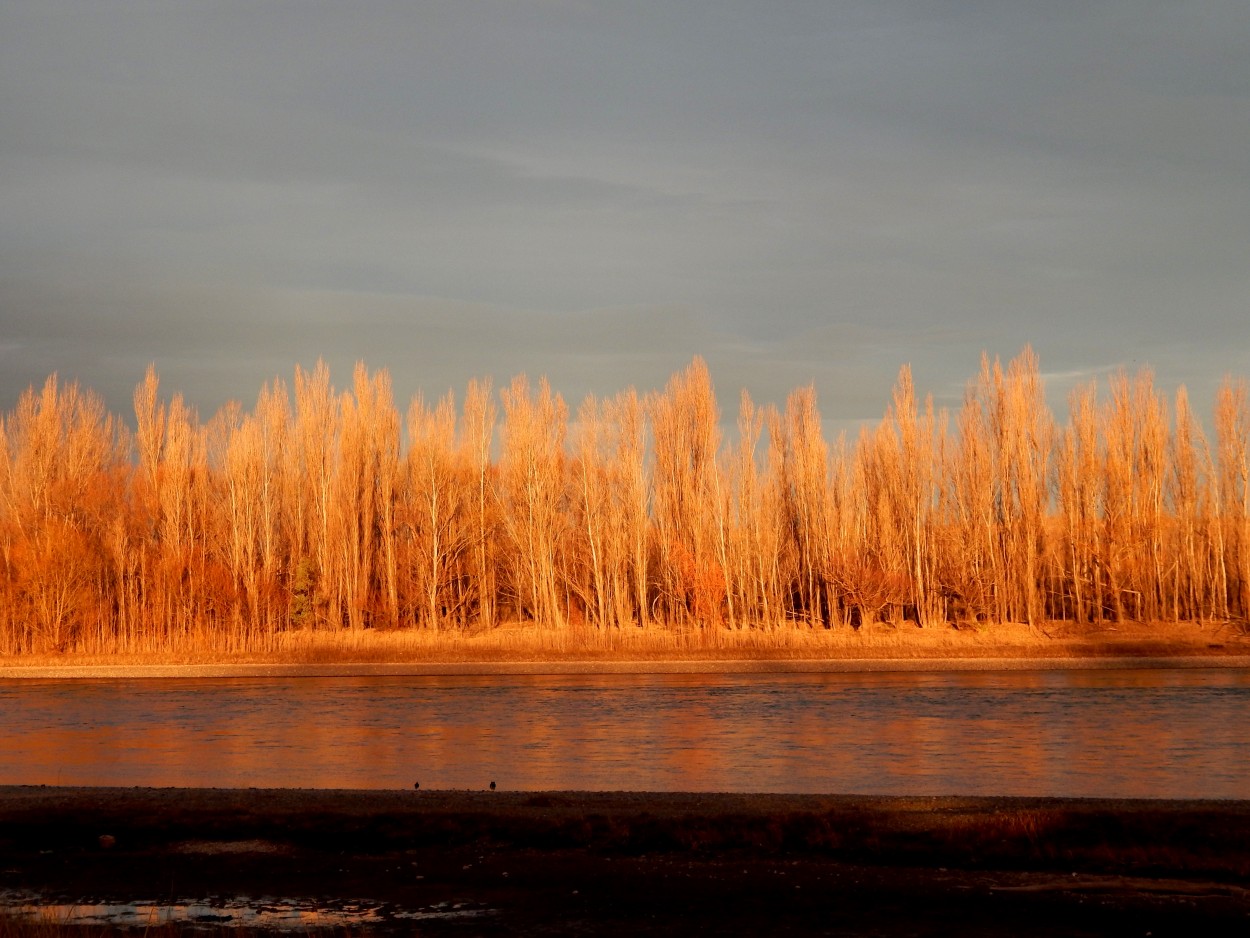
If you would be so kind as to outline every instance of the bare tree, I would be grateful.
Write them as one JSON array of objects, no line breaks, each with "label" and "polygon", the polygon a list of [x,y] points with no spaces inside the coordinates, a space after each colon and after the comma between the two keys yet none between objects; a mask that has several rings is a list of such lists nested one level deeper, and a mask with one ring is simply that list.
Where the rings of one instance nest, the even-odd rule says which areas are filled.
[{"label": "bare tree", "polygon": [[371,376],[362,363],[354,371],[353,394],[343,394],[340,400],[341,426],[339,457],[333,497],[337,520],[337,541],[342,573],[342,599],[350,627],[357,630],[368,624],[395,624],[398,618],[394,539],[394,482],[398,469],[398,417],[393,404],[389,374],[384,369]]},{"label": "bare tree", "polygon": [[777,442],[773,452],[777,457],[774,476],[782,515],[778,520],[786,537],[790,539],[796,566],[795,576],[796,614],[810,624],[829,624],[833,613],[833,603],[826,577],[830,567],[831,511],[828,488],[829,462],[828,448],[823,438],[814,387],[809,386],[790,393],[784,419],[774,418],[770,426],[770,437]]},{"label": "bare tree", "polygon": [[296,412],[294,429],[295,461],[303,487],[294,503],[305,521],[293,535],[293,561],[297,566],[308,560],[310,585],[317,618],[333,628],[341,624],[342,608],[337,587],[337,556],[332,541],[331,516],[334,509],[334,491],[339,442],[340,402],[330,383],[329,370],[323,361],[319,361],[313,371],[308,373],[297,367],[295,373],[295,392]]},{"label": "bare tree", "polygon": [[419,395],[412,403],[408,415],[409,448],[406,459],[406,497],[405,528],[411,532],[412,560],[406,565],[420,598],[417,620],[427,628],[442,628],[450,616],[461,618],[468,598],[460,586],[459,572],[475,543],[473,518],[474,480],[471,465],[473,454],[457,444],[455,402],[450,392],[431,410]]},{"label": "bare tree", "polygon": [[1236,381],[1226,377],[1219,388],[1215,409],[1215,424],[1218,458],[1217,464],[1222,536],[1220,565],[1227,583],[1226,614],[1243,619],[1250,618],[1250,392],[1244,379]]},{"label": "bare tree", "polygon": [[481,626],[489,628],[495,624],[497,596],[497,579],[495,563],[495,546],[499,512],[495,478],[496,472],[492,462],[492,449],[497,413],[489,381],[470,381],[466,394],[463,415],[461,446],[467,456],[472,478],[473,498],[473,582],[476,595],[476,617]]},{"label": "bare tree", "polygon": [[1206,483],[1205,475],[1199,460],[1199,447],[1205,449],[1205,439],[1191,412],[1187,392],[1183,384],[1176,393],[1174,427],[1171,443],[1170,473],[1167,479],[1168,498],[1174,523],[1174,574],[1171,591],[1173,620],[1191,619],[1200,620],[1211,615],[1207,600],[1209,594],[1205,566],[1200,560],[1201,515]]},{"label": "bare tree", "polygon": [[663,393],[652,396],[648,405],[654,439],[653,516],[658,541],[660,600],[666,620],[679,627],[693,625],[702,629],[719,619],[725,598],[724,572],[719,560],[719,534],[715,521],[707,517],[706,506],[721,506],[717,459],[720,439],[719,412],[707,365],[697,357],[685,371],[671,379]]},{"label": "bare tree", "polygon": [[532,394],[525,376],[518,376],[502,394],[505,416],[501,476],[503,490],[506,494],[504,518],[512,545],[514,562],[510,566],[511,583],[521,611],[541,625],[558,628],[567,624],[556,573],[560,562],[557,553],[563,526],[561,503],[564,492],[564,440],[568,412],[560,396],[552,393],[546,378],[541,379],[536,394]]}]

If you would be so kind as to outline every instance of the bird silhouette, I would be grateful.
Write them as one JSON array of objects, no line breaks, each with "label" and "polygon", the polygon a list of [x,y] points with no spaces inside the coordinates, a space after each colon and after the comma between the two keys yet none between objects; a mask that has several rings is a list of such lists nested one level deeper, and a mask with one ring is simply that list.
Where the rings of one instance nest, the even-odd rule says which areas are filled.
[{"label": "bird silhouette", "polygon": [[414,787],[413,785],[414,790],[419,790],[420,786],[419,780],[418,782],[414,782]]},{"label": "bird silhouette", "polygon": [[495,789],[496,791],[496,782],[492,780],[489,785],[490,790],[494,791]]}]

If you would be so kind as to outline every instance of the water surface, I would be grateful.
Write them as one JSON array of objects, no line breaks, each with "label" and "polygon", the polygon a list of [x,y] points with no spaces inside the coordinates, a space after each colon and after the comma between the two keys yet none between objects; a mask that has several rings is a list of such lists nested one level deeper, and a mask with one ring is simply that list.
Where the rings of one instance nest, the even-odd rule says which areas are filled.
[{"label": "water surface", "polygon": [[0,784],[370,788],[484,788],[491,779],[507,789],[553,789],[1204,798],[1250,798],[1250,671],[1222,669],[926,673],[565,675],[0,681]]}]

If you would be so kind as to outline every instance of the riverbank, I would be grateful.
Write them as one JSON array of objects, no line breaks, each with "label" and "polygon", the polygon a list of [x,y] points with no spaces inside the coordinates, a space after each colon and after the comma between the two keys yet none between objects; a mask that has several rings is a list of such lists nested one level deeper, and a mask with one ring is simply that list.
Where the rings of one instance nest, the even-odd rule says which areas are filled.
[{"label": "riverbank", "polygon": [[1250,655],[1192,655],[1141,657],[1052,658],[1048,657],[779,660],[732,660],[710,659],[634,661],[576,660],[517,662],[434,662],[310,664],[212,664],[202,665],[116,664],[33,666],[0,666],[0,680],[139,679],[395,677],[614,674],[720,674],[974,672],[1063,670],[1077,671],[1139,669],[1185,670],[1196,669],[1250,669]]},{"label": "riverbank", "polygon": [[1250,802],[1206,802],[559,792],[120,789],[0,787],[0,891],[63,904],[75,901],[166,901],[249,896],[273,903],[300,896],[333,908],[364,906],[384,910],[378,928],[412,924],[403,911],[457,909],[473,914],[422,919],[422,934],[686,934],[691,933],[1056,934],[1240,934],[1250,912]]},{"label": "riverbank", "polygon": [[609,631],[570,629],[560,631],[514,626],[476,632],[359,631],[282,633],[255,647],[225,650],[186,639],[181,645],[105,655],[74,653],[0,657],[0,678],[95,676],[273,676],[280,675],[569,673],[926,670],[976,670],[1131,667],[1250,667],[1250,634],[1241,623],[1125,623],[1095,627],[1053,622],[1034,629],[1017,623],[971,628],[929,628],[878,623],[859,629],[712,630],[706,633],[678,633],[661,629]]}]

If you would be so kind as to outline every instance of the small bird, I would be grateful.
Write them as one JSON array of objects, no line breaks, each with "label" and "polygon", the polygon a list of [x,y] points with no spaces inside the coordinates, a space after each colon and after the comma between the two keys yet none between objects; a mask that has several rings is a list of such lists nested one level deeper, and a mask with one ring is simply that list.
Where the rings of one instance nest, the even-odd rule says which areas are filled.
[{"label": "small bird", "polygon": [[415,781],[413,786],[414,790],[419,790],[420,786],[420,784],[418,780],[416,783]]},{"label": "small bird", "polygon": [[496,782],[492,780],[489,785],[490,790],[492,791],[496,790]]}]

